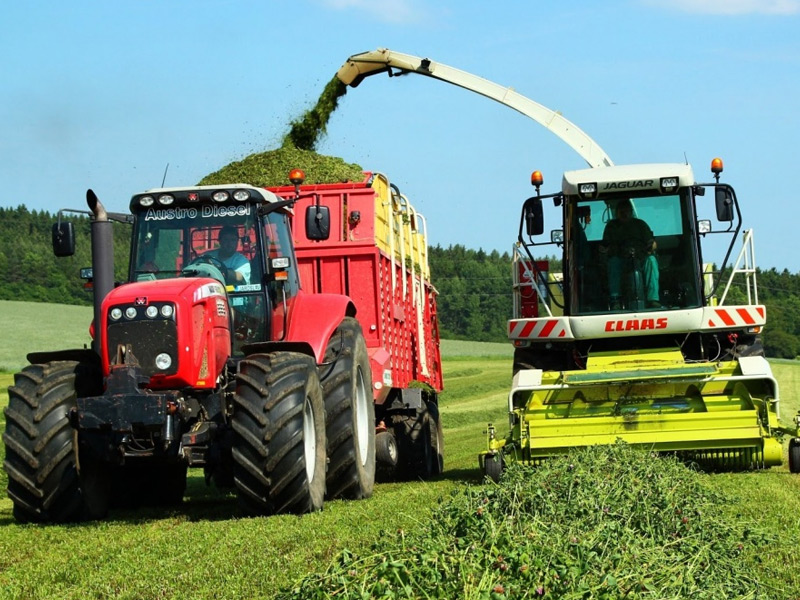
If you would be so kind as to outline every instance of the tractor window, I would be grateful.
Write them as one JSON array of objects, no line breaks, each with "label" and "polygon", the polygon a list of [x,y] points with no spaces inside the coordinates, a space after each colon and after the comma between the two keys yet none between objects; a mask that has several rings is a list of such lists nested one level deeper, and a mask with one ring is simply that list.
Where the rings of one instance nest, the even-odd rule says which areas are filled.
[{"label": "tractor window", "polygon": [[698,287],[699,258],[693,234],[692,214],[689,194],[630,197],[603,197],[591,200],[568,199],[568,258],[571,314],[592,314],[659,310],[700,306]]},{"label": "tractor window", "polygon": [[[269,274],[267,285],[267,291],[272,305],[271,328],[271,339],[278,340],[284,338],[285,332],[287,310],[299,290],[299,279],[289,223],[286,215],[274,211],[266,216],[264,224],[264,237],[266,264]],[[277,272],[271,272],[271,260],[280,257],[289,258],[289,266],[285,271]]]}]

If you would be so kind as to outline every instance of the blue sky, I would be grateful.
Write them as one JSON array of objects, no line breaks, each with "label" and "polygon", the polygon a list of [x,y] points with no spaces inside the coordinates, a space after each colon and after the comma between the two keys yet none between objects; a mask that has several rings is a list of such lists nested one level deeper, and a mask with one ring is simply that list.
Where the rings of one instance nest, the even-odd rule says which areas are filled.
[{"label": "blue sky", "polygon": [[[430,0],[294,0],[290,1],[124,0],[33,0],[2,3],[0,42],[0,180],[3,206],[25,205],[31,209],[85,208],[85,188],[93,188],[109,210],[126,211],[131,194],[160,185],[168,162],[167,185],[189,185],[231,161],[278,146],[290,120],[309,108],[348,55],[381,47],[430,58],[500,83],[564,114],[596,140],[616,162],[691,162],[698,180],[710,181],[709,160],[720,155],[727,165],[722,179],[736,187],[747,227],[755,230],[757,265],[800,272],[800,254],[795,249],[800,213],[796,183],[800,118],[800,0],[624,0],[597,2]],[[516,112],[484,98],[428,78],[378,76],[347,92],[318,150],[386,174],[427,218],[430,243],[508,251],[516,236],[520,203],[532,193],[528,177],[533,169],[544,171],[546,192],[558,191],[563,170],[584,167],[582,160],[556,137]],[[558,225],[548,213],[548,228]]]}]

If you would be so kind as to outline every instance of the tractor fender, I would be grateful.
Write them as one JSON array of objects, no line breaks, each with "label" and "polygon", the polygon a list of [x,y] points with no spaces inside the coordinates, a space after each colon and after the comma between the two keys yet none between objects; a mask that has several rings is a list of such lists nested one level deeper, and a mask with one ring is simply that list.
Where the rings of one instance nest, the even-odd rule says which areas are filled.
[{"label": "tractor fender", "polygon": [[323,361],[326,347],[331,336],[345,317],[355,316],[356,312],[355,306],[349,297],[337,294],[308,294],[300,293],[295,298],[291,310],[287,333],[283,343],[307,343],[311,348],[315,359],[318,365]]}]

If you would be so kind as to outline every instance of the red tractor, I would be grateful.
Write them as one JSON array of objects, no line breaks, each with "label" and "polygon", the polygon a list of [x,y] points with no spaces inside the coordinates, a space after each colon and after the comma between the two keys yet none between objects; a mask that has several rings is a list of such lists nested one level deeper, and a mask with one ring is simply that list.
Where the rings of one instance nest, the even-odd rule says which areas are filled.
[{"label": "red tractor", "polygon": [[[8,493],[19,521],[59,522],[106,517],[109,506],[174,505],[183,501],[188,467],[203,467],[207,483],[235,488],[244,514],[259,515],[320,510],[326,498],[360,499],[371,496],[376,474],[376,433],[379,461],[405,476],[430,476],[442,471],[442,439],[436,399],[441,383],[433,290],[422,272],[407,269],[398,253],[388,254],[373,237],[371,254],[423,291],[422,329],[400,345],[383,314],[395,311],[394,298],[377,276],[370,289],[359,279],[356,299],[347,295],[349,243],[336,243],[339,207],[332,213],[319,192],[305,193],[298,178],[286,197],[248,185],[158,189],[132,196],[131,215],[108,214],[91,190],[87,193],[92,229],[92,270],[85,270],[94,290],[93,347],[29,354],[30,365],[17,375],[9,391],[5,436]],[[134,224],[128,283],[114,283],[112,220]],[[294,242],[306,249],[337,246],[340,272],[306,274]],[[59,219],[52,232],[56,255],[71,255],[76,245],[73,224]],[[361,186],[373,203],[360,209],[364,219],[378,222],[383,202],[369,177]],[[305,208],[300,239],[292,240],[293,206]],[[401,390],[394,374],[401,365],[409,367]],[[424,368],[419,358],[421,344],[427,351]],[[332,196],[346,199],[349,189]],[[326,294],[320,287],[337,288]]]}]

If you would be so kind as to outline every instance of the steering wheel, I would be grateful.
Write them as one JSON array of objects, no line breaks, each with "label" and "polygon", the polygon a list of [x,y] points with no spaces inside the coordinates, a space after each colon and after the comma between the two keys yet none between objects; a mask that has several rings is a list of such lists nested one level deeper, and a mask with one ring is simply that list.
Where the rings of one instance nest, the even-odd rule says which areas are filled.
[{"label": "steering wheel", "polygon": [[189,265],[198,263],[203,264],[210,264],[220,270],[224,275],[228,268],[221,260],[213,256],[206,254],[197,258]]},{"label": "steering wheel", "polygon": [[203,265],[204,268],[198,270],[203,274],[218,280],[224,285],[226,284],[226,276],[228,269],[222,261],[216,257],[206,254],[194,259],[182,269],[182,273],[192,271],[192,265]]}]

